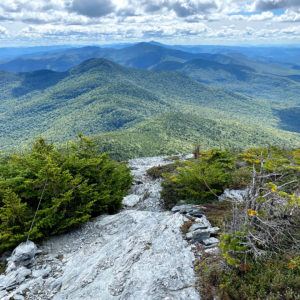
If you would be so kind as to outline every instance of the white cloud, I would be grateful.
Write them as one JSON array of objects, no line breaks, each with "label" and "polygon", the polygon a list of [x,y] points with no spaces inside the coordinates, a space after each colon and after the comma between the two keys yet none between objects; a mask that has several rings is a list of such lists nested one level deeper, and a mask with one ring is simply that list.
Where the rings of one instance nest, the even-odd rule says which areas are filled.
[{"label": "white cloud", "polygon": [[4,27],[0,25],[0,37],[3,37],[8,36],[8,30]]},{"label": "white cloud", "polygon": [[300,10],[295,10],[289,9],[285,11],[285,13],[281,15],[274,18],[274,21],[279,22],[300,22]]},{"label": "white cloud", "polygon": [[[225,41],[246,41],[250,42],[261,39],[265,41],[275,41],[279,43],[293,36],[298,42],[300,38],[298,30],[290,33],[291,23],[300,21],[300,12],[296,5],[300,0],[167,0],[1,0],[0,7],[0,21],[10,30],[0,28],[0,34],[7,37],[8,41],[19,41],[31,43],[55,43],[59,41],[85,43],[83,42],[119,41],[123,40],[134,41],[145,39],[153,39],[173,41],[182,41],[186,43],[199,43]],[[284,8],[284,14],[277,15],[271,10],[276,7]],[[12,30],[15,22],[16,29]],[[259,7],[261,11],[256,11]],[[23,29],[19,29],[23,24]]]}]

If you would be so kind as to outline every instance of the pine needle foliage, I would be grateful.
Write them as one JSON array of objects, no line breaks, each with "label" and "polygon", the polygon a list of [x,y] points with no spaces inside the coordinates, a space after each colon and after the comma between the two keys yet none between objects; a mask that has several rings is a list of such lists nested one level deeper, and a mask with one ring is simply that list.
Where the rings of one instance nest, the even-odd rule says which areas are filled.
[{"label": "pine needle foliage", "polygon": [[126,165],[113,161],[105,154],[97,155],[93,141],[79,135],[78,142],[71,144],[69,148],[60,153],[52,144],[48,144],[42,137],[34,142],[31,150],[23,155],[12,155],[8,158],[3,160],[0,165],[0,252],[13,247],[27,238],[29,228],[44,188],[43,198],[30,236],[31,240],[40,240],[55,234],[61,234],[87,221],[92,217],[105,213],[114,213],[122,207],[121,202],[131,185],[132,179],[130,172]]}]

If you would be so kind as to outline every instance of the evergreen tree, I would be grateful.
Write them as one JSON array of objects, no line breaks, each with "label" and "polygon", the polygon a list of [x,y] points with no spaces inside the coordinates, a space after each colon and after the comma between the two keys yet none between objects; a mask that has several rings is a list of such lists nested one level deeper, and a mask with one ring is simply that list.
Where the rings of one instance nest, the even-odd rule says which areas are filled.
[{"label": "evergreen tree", "polygon": [[97,215],[104,213],[114,213],[122,207],[122,199],[126,194],[131,185],[132,177],[127,166],[110,160],[107,154],[98,155],[94,143],[80,134],[78,143],[72,145],[68,151],[60,152],[51,144],[47,144],[43,138],[37,139],[33,145],[32,150],[23,155],[13,155],[0,165],[0,217],[1,221],[0,230],[0,252],[8,247],[14,246],[19,242],[26,239],[34,214],[41,199],[41,203],[37,214],[36,219],[30,234],[31,239],[38,240],[56,234],[65,232]]}]

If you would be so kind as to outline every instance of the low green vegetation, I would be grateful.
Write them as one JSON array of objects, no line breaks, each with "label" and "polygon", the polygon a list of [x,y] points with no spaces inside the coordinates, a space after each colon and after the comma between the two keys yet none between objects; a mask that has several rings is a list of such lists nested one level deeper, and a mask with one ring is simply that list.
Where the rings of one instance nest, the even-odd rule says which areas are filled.
[{"label": "low green vegetation", "polygon": [[202,300],[212,300],[216,294],[222,300],[298,300],[300,289],[300,266],[299,255],[290,253],[284,255],[278,254],[271,257],[266,257],[256,260],[248,260],[246,264],[242,264],[236,267],[229,267],[224,264],[221,256],[215,256],[205,255],[195,264],[195,271],[198,278],[197,287],[201,294]]},{"label": "low green vegetation", "polygon": [[163,183],[162,197],[167,205],[168,206],[175,205],[180,200],[185,200],[185,201],[198,204],[206,202],[210,202],[215,199],[217,194],[220,195],[229,184],[234,167],[234,157],[232,153],[228,151],[213,150],[200,155],[200,157],[195,161],[187,161],[184,166],[178,168],[176,174],[166,175],[166,179]]},{"label": "low green vegetation", "polygon": [[91,218],[104,213],[116,213],[122,206],[122,199],[126,194],[131,185],[132,177],[126,165],[112,161],[107,154],[98,155],[92,142],[79,134],[79,140],[63,152],[59,152],[52,144],[47,144],[44,139],[40,138],[34,142],[31,150],[22,155],[12,155],[1,160],[0,167],[0,253],[15,246],[27,238],[33,217],[41,198],[41,203],[30,234],[30,240],[41,240],[53,235],[65,232],[87,221]]},{"label": "low green vegetation", "polygon": [[192,144],[199,139],[201,140],[202,149],[207,149],[216,148],[223,149],[227,148],[240,149],[246,149],[250,147],[260,146],[262,147],[267,145],[267,141],[274,145],[284,145],[288,147],[296,147],[300,145],[300,138],[299,134],[284,131],[272,128],[264,127],[257,125],[247,125],[238,122],[223,120],[213,120],[207,118],[208,112],[205,116],[202,114],[175,112],[160,115],[140,123],[129,129],[125,130],[105,133],[92,136],[99,148],[99,152],[109,152],[113,158],[120,160],[125,160],[134,157],[140,157],[160,155],[175,155],[179,153],[183,153],[187,154],[192,152],[193,148]]},{"label": "low green vegetation", "polygon": [[[156,153],[160,151],[167,155],[169,151],[180,152],[188,147],[195,135],[207,141],[208,147],[217,146],[227,147],[232,145],[246,147],[260,144],[265,138],[274,144],[278,136],[278,144],[295,144],[300,141],[299,135],[277,129],[280,121],[277,113],[268,102],[252,99],[240,94],[218,88],[207,86],[175,72],[165,71],[150,71],[130,69],[103,59],[91,59],[63,73],[44,70],[30,73],[12,73],[1,71],[0,86],[0,149],[9,149],[29,144],[31,140],[40,135],[54,142],[65,142],[76,138],[77,132],[82,132],[87,136],[110,132],[103,135],[103,142],[110,152],[125,153],[129,152],[115,151],[114,147],[131,147],[136,150],[129,154],[140,155],[139,144],[150,138],[151,143],[160,144],[154,147]],[[184,138],[176,133],[175,119],[171,124],[173,128],[166,123],[171,119],[170,113],[174,113],[173,118],[183,114],[179,119],[181,123],[178,132],[184,133]],[[171,130],[176,139],[168,143],[164,129]],[[183,124],[186,120],[191,131],[183,131]],[[130,140],[138,140],[134,144],[126,142],[128,136]],[[194,115],[190,121],[187,112]],[[118,142],[120,132],[122,141]],[[156,139],[159,133],[161,139]],[[115,135],[117,142],[113,141]]]},{"label": "low green vegetation", "polygon": [[156,166],[151,168],[147,170],[147,174],[151,176],[152,178],[156,179],[162,177],[164,173],[169,173],[174,172],[177,168],[179,163],[173,163],[162,166]]},{"label": "low green vegetation", "polygon": [[[165,178],[163,184],[162,196],[167,206],[173,206],[181,200],[191,203],[198,204],[213,202],[223,192],[225,188],[233,188],[238,189],[247,187],[251,183],[252,177],[252,164],[260,162],[260,155],[271,155],[271,158],[266,161],[265,166],[265,171],[270,172],[281,171],[282,166],[294,163],[290,158],[294,156],[292,150],[285,150],[279,147],[269,146],[269,148],[253,148],[249,150],[242,151],[232,150],[216,150],[200,151],[198,159],[185,162],[183,166],[182,165],[177,168],[175,173],[165,174]],[[297,173],[294,169],[288,177],[286,169],[284,180],[295,180],[298,184]],[[295,188],[295,183],[291,186]]]},{"label": "low green vegetation", "polygon": [[[220,246],[222,252],[214,254],[203,254],[195,263],[195,271],[198,278],[197,286],[203,299],[213,299],[216,295],[223,300],[235,299],[262,299],[276,300],[287,299],[299,299],[300,289],[300,200],[299,196],[300,180],[300,148],[292,150],[272,146],[265,148],[254,148],[243,151],[222,151],[218,150],[202,151],[198,152],[198,159],[192,160],[179,167],[170,174],[164,174],[163,190],[162,194],[167,206],[173,206],[180,200],[203,205],[203,209],[213,226],[219,226],[222,230]],[[250,188],[243,202],[226,201],[220,202],[213,202],[226,187],[243,188],[247,186]],[[187,232],[193,222],[187,221],[182,227],[182,232]]]}]

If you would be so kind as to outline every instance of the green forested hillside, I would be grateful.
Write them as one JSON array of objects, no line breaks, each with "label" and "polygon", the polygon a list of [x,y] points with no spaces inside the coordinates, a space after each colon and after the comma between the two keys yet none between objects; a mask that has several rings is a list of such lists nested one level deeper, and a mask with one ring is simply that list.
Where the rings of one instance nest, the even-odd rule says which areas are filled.
[{"label": "green forested hillside", "polygon": [[37,135],[42,135],[51,140],[60,142],[75,138],[78,132],[82,132],[86,135],[97,134],[102,132],[127,129],[141,122],[159,114],[175,111],[186,112],[192,112],[199,115],[204,114],[206,118],[217,120],[218,119],[236,120],[245,124],[262,124],[275,127],[279,119],[268,103],[256,100],[228,91],[207,86],[175,72],[161,71],[146,71],[127,68],[103,59],[91,59],[64,73],[60,73],[49,71],[41,71],[30,73],[16,73],[2,72],[1,80],[0,111],[0,142],[1,148],[9,148],[22,142],[27,142]]},{"label": "green forested hillside", "polygon": [[279,127],[283,129],[300,133],[300,106],[297,106],[299,107],[295,107],[282,109],[275,110],[280,118],[281,122],[279,123]]},{"label": "green forested hillside", "polygon": [[288,105],[300,105],[300,101],[298,97],[300,90],[300,83],[296,80],[298,75],[282,76],[275,74],[265,73],[246,66],[235,64],[225,64],[207,60],[198,59],[183,63],[166,61],[156,66],[155,69],[160,70],[175,70],[200,82],[235,91],[254,98],[265,99],[273,102],[274,103]]},{"label": "green forested hillside", "polygon": [[169,155],[181,153],[191,153],[193,149],[193,144],[200,139],[202,149],[219,148],[232,148],[243,149],[254,146],[267,146],[269,143],[275,145],[284,145],[287,147],[296,146],[300,146],[300,135],[295,133],[289,133],[281,130],[259,126],[249,126],[237,122],[221,120],[213,120],[187,113],[167,113],[141,123],[127,130],[122,131],[105,133],[93,136],[100,150],[109,152],[114,158],[122,160],[134,157],[161,155]]},{"label": "green forested hillside", "polygon": [[[66,71],[72,67],[88,59],[101,57],[121,64],[125,66],[140,69],[165,70],[174,70],[208,85],[216,86],[238,92],[254,98],[258,98],[270,101],[274,103],[291,107],[299,105],[298,97],[300,90],[300,85],[299,81],[300,71],[296,67],[277,63],[271,63],[267,61],[259,61],[237,52],[229,53],[225,55],[221,53],[191,53],[174,49],[171,49],[166,46],[148,43],[140,43],[121,49],[117,49],[94,47],[87,47],[63,50],[58,52],[22,57],[9,61],[0,63],[0,69],[5,70],[19,72],[25,72],[43,69],[47,69],[57,71]],[[210,48],[206,51],[212,51]]]}]

